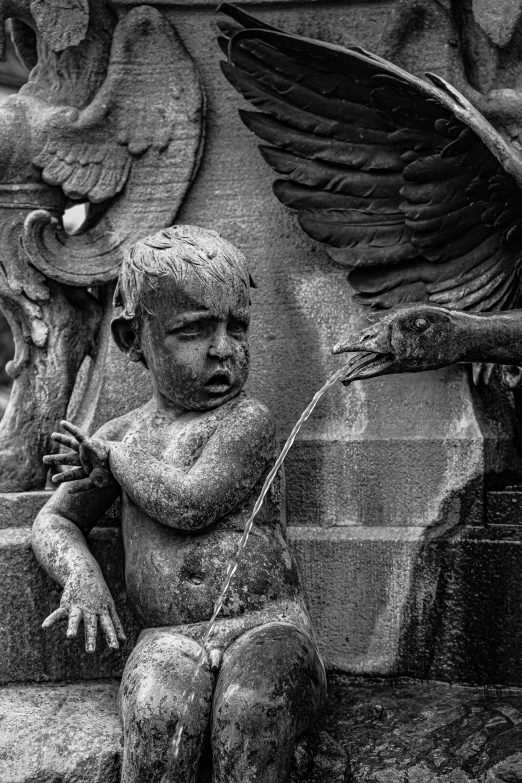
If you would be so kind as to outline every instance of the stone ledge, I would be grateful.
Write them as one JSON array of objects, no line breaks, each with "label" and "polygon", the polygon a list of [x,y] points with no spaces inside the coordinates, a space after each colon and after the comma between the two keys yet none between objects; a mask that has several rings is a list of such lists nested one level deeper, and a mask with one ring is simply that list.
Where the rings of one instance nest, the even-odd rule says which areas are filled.
[{"label": "stone ledge", "polygon": [[[412,527],[349,527],[335,528],[293,527],[288,535],[302,575],[302,583],[323,656],[328,666],[352,674],[380,676],[410,676],[457,682],[522,685],[522,659],[519,654],[522,641],[522,526],[465,527],[443,534]],[[81,639],[66,641],[62,625],[43,632],[40,627],[43,620],[59,603],[60,588],[39,568],[30,547],[30,530],[22,528],[0,529],[0,600],[5,609],[0,621],[3,648],[0,660],[0,683],[84,679],[119,676],[139,630],[126,603],[121,532],[115,528],[96,528],[88,540],[109,584],[130,641],[117,653],[108,650],[101,640],[94,656],[84,652]]]},{"label": "stone ledge", "polygon": [[52,491],[32,491],[30,492],[6,493],[0,493],[0,530],[13,527],[30,527],[38,513],[52,495]]},{"label": "stone ledge", "polygon": [[119,783],[121,743],[121,727],[116,708],[117,682],[96,682],[38,686],[8,686],[0,689],[0,783]]},{"label": "stone ledge", "polygon": [[128,640],[118,652],[110,651],[100,639],[95,654],[87,654],[84,649],[81,630],[76,640],[66,640],[64,624],[59,624],[48,631],[41,630],[41,624],[47,615],[57,607],[62,589],[42,571],[32,551],[30,529],[13,528],[0,531],[0,599],[3,609],[0,619],[0,637],[2,641],[2,654],[0,658],[0,683],[15,682],[93,679],[120,675],[126,659],[136,640],[139,631],[127,606],[124,583],[123,554],[120,530],[112,528],[96,529],[89,538],[89,544],[102,569],[115,601],[127,634]]},{"label": "stone ledge", "polygon": [[[299,744],[290,783],[397,783],[522,783],[522,691],[518,689],[487,689],[408,681],[388,681],[356,680],[340,675],[330,675],[326,713],[315,728],[315,738]],[[116,706],[118,681],[0,687],[0,783],[119,783],[121,728]],[[200,777],[200,783],[208,783],[208,770]]]},{"label": "stone ledge", "polygon": [[[47,501],[51,498],[53,491],[41,490],[43,491],[33,491],[13,493],[0,492],[0,530],[12,528],[26,528],[31,527],[37,515]],[[98,523],[99,527],[119,526],[120,522],[119,516],[120,504],[118,499]]]},{"label": "stone ledge", "polygon": [[[6,686],[0,689],[0,783],[104,783],[118,783],[120,776],[120,765],[122,746],[122,730],[117,708],[118,681],[104,681],[92,683],[79,683],[21,686]],[[299,742],[295,752],[289,783],[345,783],[348,761],[345,750],[330,736],[319,729]],[[210,783],[209,759],[205,759],[200,772],[199,783]]]},{"label": "stone ledge", "polygon": [[[398,657],[402,623],[410,621],[410,581],[418,553],[422,550],[423,529],[401,528],[300,528],[289,529],[289,538],[301,570],[303,584],[324,657],[328,665],[354,672],[373,673],[401,672]],[[81,633],[76,640],[65,640],[63,624],[43,632],[40,627],[43,620],[59,603],[60,589],[40,568],[32,552],[29,529],[0,530],[0,573],[4,574],[0,589],[0,599],[7,610],[0,622],[4,651],[0,661],[0,682],[67,680],[119,676],[139,630],[126,603],[121,535],[117,528],[95,529],[89,538],[89,543],[104,572],[130,641],[116,654],[107,649],[101,639],[95,655],[89,655],[83,651]],[[416,672],[419,667],[415,662],[406,673]]]}]

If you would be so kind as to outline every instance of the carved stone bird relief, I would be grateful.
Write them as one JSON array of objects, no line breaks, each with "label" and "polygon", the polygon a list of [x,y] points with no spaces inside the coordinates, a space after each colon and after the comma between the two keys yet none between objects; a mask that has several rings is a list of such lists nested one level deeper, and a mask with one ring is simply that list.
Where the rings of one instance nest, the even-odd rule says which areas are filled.
[{"label": "carved stone bird relief", "polygon": [[[110,312],[112,284],[126,248],[138,238],[172,224],[198,168],[203,145],[204,97],[197,70],[173,26],[161,12],[150,6],[138,6],[117,15],[104,0],[0,0],[0,19],[12,18],[12,37],[20,56],[32,70],[27,85],[0,105],[0,245],[2,252],[0,271],[0,303],[14,331],[16,355],[8,370],[15,380],[8,408],[0,426],[0,488],[10,491],[42,487],[47,469],[41,465],[41,454],[49,452],[51,432],[65,415],[79,368],[87,355],[96,357],[103,315]],[[63,229],[64,210],[81,202],[88,204],[87,220],[72,236]]]},{"label": "carved stone bird relief", "polygon": [[[325,244],[328,254],[338,263],[349,267],[348,279],[359,303],[381,310],[408,302],[423,302],[476,313],[513,309],[519,301],[522,230],[522,154],[520,145],[504,130],[509,123],[503,122],[501,134],[458,90],[434,73],[420,79],[380,57],[355,46],[348,49],[286,33],[269,26],[233,6],[224,3],[220,10],[234,21],[223,20],[220,44],[228,59],[221,67],[228,80],[259,112],[240,111],[243,122],[263,143],[259,150],[268,164],[279,176],[273,187],[278,200],[297,212],[300,225],[310,237]],[[510,89],[508,97],[495,94],[495,110],[503,109],[505,120],[512,106],[511,125],[521,122],[520,93]]]}]

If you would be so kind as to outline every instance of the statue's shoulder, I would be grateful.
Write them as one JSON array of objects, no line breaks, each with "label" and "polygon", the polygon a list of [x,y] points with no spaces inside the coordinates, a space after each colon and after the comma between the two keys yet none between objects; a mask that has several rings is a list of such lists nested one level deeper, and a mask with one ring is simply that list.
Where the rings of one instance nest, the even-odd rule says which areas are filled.
[{"label": "statue's shoulder", "polygon": [[138,420],[144,416],[146,406],[132,410],[103,424],[94,434],[94,437],[107,441],[118,441],[123,439],[130,429],[135,427]]},{"label": "statue's shoulder", "polygon": [[230,404],[230,414],[237,422],[254,431],[268,431],[271,435],[275,435],[276,427],[275,419],[270,409],[263,403],[259,400],[247,394],[242,392]]}]

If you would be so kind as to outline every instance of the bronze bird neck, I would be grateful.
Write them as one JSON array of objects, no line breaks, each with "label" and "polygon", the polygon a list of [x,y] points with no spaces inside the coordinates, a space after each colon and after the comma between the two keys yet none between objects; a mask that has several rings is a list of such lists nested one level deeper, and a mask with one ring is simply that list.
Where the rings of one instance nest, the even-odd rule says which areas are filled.
[{"label": "bronze bird neck", "polygon": [[469,362],[517,365],[522,365],[522,312],[516,311],[488,314],[476,314],[421,304],[412,304],[394,309],[377,322],[366,328],[347,336],[334,347],[333,353],[353,352],[375,354],[375,361],[365,365],[357,377],[364,378],[393,373],[414,372],[438,369],[460,362]]}]

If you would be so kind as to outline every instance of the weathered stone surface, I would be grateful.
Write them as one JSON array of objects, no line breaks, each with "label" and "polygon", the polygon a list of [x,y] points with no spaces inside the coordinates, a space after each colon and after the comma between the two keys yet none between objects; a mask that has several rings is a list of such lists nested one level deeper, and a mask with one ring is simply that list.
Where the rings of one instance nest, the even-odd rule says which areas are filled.
[{"label": "weathered stone surface", "polygon": [[[327,666],[353,673],[423,675],[429,654],[430,616],[431,601],[437,585],[437,573],[430,568],[426,558],[425,530],[421,528],[368,528],[360,526],[340,528],[291,528],[290,538],[299,566],[309,611],[318,635],[319,644]],[[406,642],[412,635],[415,641],[408,655],[404,655]]]},{"label": "weathered stone surface", "polygon": [[2,639],[2,654],[0,658],[0,682],[66,680],[89,679],[121,675],[125,661],[137,638],[138,630],[126,602],[123,575],[123,556],[120,530],[108,529],[95,531],[90,540],[91,549],[99,561],[114,598],[129,640],[116,652],[108,649],[100,633],[96,651],[93,655],[85,652],[82,628],[76,639],[67,640],[63,623],[44,632],[41,627],[43,620],[58,606],[61,590],[44,572],[37,563],[31,548],[30,531],[26,529],[12,529],[0,531],[0,559],[2,616],[0,622],[0,635]]},{"label": "weathered stone surface", "polygon": [[438,680],[486,684],[520,684],[522,680],[522,659],[519,653],[522,636],[522,580],[522,529],[518,526],[492,526],[488,528],[465,528],[438,541],[432,565],[439,575],[434,606],[433,621],[437,629],[428,676]]},{"label": "weathered stone surface", "polygon": [[522,524],[522,488],[518,487],[509,490],[501,491],[492,491],[487,494],[487,523],[490,525],[518,525]]},{"label": "weathered stone surface", "polygon": [[432,683],[409,682],[385,683],[350,681],[346,678],[331,676],[329,684],[329,697],[325,728],[350,754],[353,783],[519,783],[522,779],[522,694],[519,690],[470,688]]},{"label": "weathered stone surface", "polygon": [[[298,745],[294,756],[291,783],[520,783],[522,778],[522,692],[516,689],[472,688],[434,683],[364,681],[333,675],[329,679],[329,698],[324,716],[313,734]],[[118,783],[121,746],[121,729],[116,707],[117,681],[96,683],[73,683],[66,685],[7,686],[0,690],[0,783]],[[208,771],[199,781],[207,783]]]},{"label": "weathered stone surface", "polygon": [[522,4],[520,0],[498,0],[494,5],[488,0],[473,0],[472,5],[474,17],[480,26],[495,44],[501,47],[507,46],[513,36],[522,16]]},{"label": "weathered stone surface", "polygon": [[[117,783],[120,778],[120,761],[122,746],[122,729],[116,703],[118,688],[118,681],[103,681],[95,683],[79,683],[20,686],[7,686],[0,689],[0,783],[100,783]],[[289,783],[345,783],[349,769],[349,762],[345,748],[322,729],[318,728],[299,742],[295,751]],[[200,769],[200,783],[210,783],[211,770],[207,758]]]},{"label": "weathered stone surface", "polygon": [[[48,491],[35,491],[15,493],[0,492],[0,529],[31,527],[38,513],[52,495],[52,490]],[[99,526],[109,527],[119,526],[120,522],[119,514],[120,506],[118,499],[99,522]]]},{"label": "weathered stone surface", "polygon": [[[303,527],[289,529],[289,541],[298,562],[309,609],[327,665],[354,673],[370,671],[381,674],[393,672],[421,676],[425,671],[431,648],[428,643],[431,631],[430,608],[438,576],[429,564],[422,528],[367,528],[359,527],[322,529]],[[82,633],[76,640],[66,640],[63,625],[43,631],[40,626],[44,618],[59,604],[60,588],[47,577],[36,561],[30,548],[30,530],[16,529],[0,531],[0,569],[3,576],[0,595],[6,609],[1,624],[4,648],[0,664],[0,682],[92,678],[120,675],[138,630],[127,605],[123,574],[123,555],[120,530],[96,529],[89,538],[91,549],[99,558],[130,640],[119,653],[110,652],[100,637],[97,652],[91,656],[84,652]]]},{"label": "weathered stone surface", "polygon": [[52,493],[49,491],[34,491],[32,492],[0,493],[0,529],[10,528],[27,527],[31,526],[37,514],[50,497]]},{"label": "weathered stone surface", "polygon": [[[522,663],[518,654],[522,638],[522,601],[520,575],[522,571],[522,533],[515,527],[474,528],[434,538],[422,528],[373,528],[353,527],[343,528],[290,527],[289,540],[297,560],[309,609],[327,666],[353,673],[395,674],[455,681],[522,684]],[[0,682],[92,678],[120,675],[138,631],[126,603],[120,531],[112,528],[94,531],[90,545],[99,557],[130,639],[121,652],[111,653],[101,640],[94,656],[84,652],[81,631],[77,640],[66,640],[63,625],[44,632],[40,627],[44,618],[57,606],[60,590],[43,572],[32,555],[29,530],[17,529],[0,531],[0,598],[5,608],[1,624],[3,648],[0,664]]]},{"label": "weathered stone surface", "polygon": [[299,742],[295,750],[290,776],[289,783],[350,783],[351,778],[350,771],[350,763],[346,749],[324,730],[316,729]]},{"label": "weathered stone surface", "polygon": [[122,740],[120,720],[116,708],[117,682],[101,682],[100,683],[35,686],[8,686],[0,689],[0,783],[93,783],[118,783]]}]

